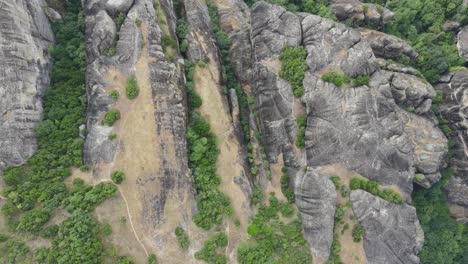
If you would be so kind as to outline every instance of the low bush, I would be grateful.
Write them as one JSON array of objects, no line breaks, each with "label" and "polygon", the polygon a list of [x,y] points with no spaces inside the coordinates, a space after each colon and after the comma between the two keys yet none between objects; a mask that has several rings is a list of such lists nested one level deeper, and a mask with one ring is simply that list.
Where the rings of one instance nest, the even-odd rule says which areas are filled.
[{"label": "low bush", "polygon": [[122,183],[125,178],[126,177],[124,172],[120,171],[114,171],[113,173],[112,171],[111,177],[112,181],[117,184],[118,184]]},{"label": "low bush", "polygon": [[301,97],[304,93],[303,81],[305,73],[308,68],[305,62],[307,55],[307,50],[302,47],[286,47],[283,51],[279,58],[281,61],[281,69],[279,73],[280,77],[288,81],[291,85],[293,90],[293,94],[297,97]]},{"label": "low bush", "polygon": [[364,228],[360,225],[359,224],[355,224],[353,228],[352,233],[353,241],[357,243],[359,243],[362,239],[363,236],[365,232]]},{"label": "low bush", "polygon": [[156,255],[152,254],[148,257],[147,263],[150,264],[157,264],[157,259]]},{"label": "low bush", "polygon": [[117,109],[113,109],[106,113],[103,120],[103,124],[110,126],[113,126],[115,122],[117,122],[121,117],[120,111]]},{"label": "low bush", "polygon": [[370,181],[366,179],[357,177],[353,177],[350,182],[350,186],[351,190],[362,189],[387,201],[398,204],[402,204],[403,200],[400,194],[390,189],[384,189],[382,190],[379,185],[376,181]]},{"label": "low bush", "polygon": [[179,226],[175,228],[175,234],[178,240],[179,244],[179,245],[183,250],[187,250],[188,249],[190,245],[190,241],[188,236],[184,230],[184,229]]},{"label": "low bush", "polygon": [[307,124],[307,118],[305,115],[301,115],[296,118],[296,120],[298,131],[296,137],[296,141],[295,143],[298,148],[303,148],[305,145],[305,135]]},{"label": "low bush", "polygon": [[[217,252],[218,250],[226,247],[228,243],[228,237],[223,233],[219,233],[212,235],[209,239],[204,242],[203,246],[199,251],[195,253],[195,258],[199,260],[203,260],[208,263],[223,264],[227,263],[226,256]],[[225,251],[220,251],[223,252]]]},{"label": "low bush", "polygon": [[128,79],[127,81],[126,88],[126,94],[127,98],[132,100],[138,96],[139,92],[138,84],[136,79],[135,76],[131,75]]}]

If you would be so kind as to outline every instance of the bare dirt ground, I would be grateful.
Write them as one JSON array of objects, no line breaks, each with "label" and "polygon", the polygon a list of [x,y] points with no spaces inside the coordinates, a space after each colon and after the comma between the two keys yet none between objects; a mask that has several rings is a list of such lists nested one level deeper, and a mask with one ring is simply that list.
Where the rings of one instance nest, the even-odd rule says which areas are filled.
[{"label": "bare dirt ground", "polygon": [[[194,252],[200,248],[204,237],[191,221],[190,210],[187,196],[180,200],[180,195],[168,191],[163,208],[162,219],[160,223],[154,221],[157,208],[147,208],[160,201],[156,195],[166,190],[167,186],[162,186],[162,179],[168,167],[177,172],[180,165],[174,149],[175,141],[174,135],[164,130],[156,129],[162,124],[156,124],[155,111],[165,111],[164,105],[155,106],[152,90],[149,64],[156,60],[149,56],[145,45],[135,67],[135,76],[138,82],[139,96],[131,101],[125,97],[125,87],[128,76],[114,68],[109,68],[106,76],[108,91],[117,90],[121,94],[114,108],[119,109],[121,113],[121,119],[113,126],[119,145],[113,162],[108,164],[100,164],[93,169],[93,174],[88,181],[94,184],[99,182],[110,181],[110,175],[113,171],[120,170],[126,174],[126,178],[118,187],[120,194],[104,203],[96,209],[96,217],[104,223],[109,223],[113,229],[112,234],[103,240],[109,252],[115,247],[119,255],[129,255],[138,263],[146,263],[147,256],[154,253],[158,258],[158,263],[198,263],[193,256]],[[181,224],[188,232],[192,245],[188,252],[184,252],[180,249],[174,231]],[[142,28],[144,39],[147,39],[146,27],[143,23]],[[105,262],[112,263],[113,257],[109,257]],[[125,225],[120,219],[125,219]],[[164,102],[164,98],[157,99]],[[162,106],[164,109],[155,109]]]},{"label": "bare dirt ground", "polygon": [[[352,209],[348,208],[345,215],[344,219],[344,223],[349,225],[349,228],[342,233],[343,227],[345,225],[341,225],[335,232],[339,233],[339,238],[341,245],[341,250],[340,255],[344,263],[351,264],[357,264],[366,263],[366,259],[364,250],[362,242],[357,243],[353,241],[352,232],[353,227],[356,223]],[[348,170],[340,164],[333,164],[331,165],[323,166],[319,171],[320,174],[328,177],[333,176],[338,176],[340,179],[340,185],[345,185],[349,188],[349,183],[351,178],[357,174],[353,172]],[[337,191],[338,199],[337,204],[345,204],[349,202],[349,194],[347,197],[343,197],[339,191]]]},{"label": "bare dirt ground", "polygon": [[[194,77],[196,92],[203,98],[203,103],[199,110],[208,120],[210,124],[212,133],[216,135],[220,152],[217,164],[217,172],[221,179],[220,190],[230,198],[233,209],[233,215],[232,219],[228,219],[225,224],[225,231],[229,241],[226,251],[230,263],[236,263],[237,244],[248,236],[245,231],[248,223],[249,207],[248,200],[238,184],[234,182],[235,177],[243,176],[243,161],[239,154],[241,153],[241,148],[238,139],[234,133],[234,128],[226,97],[223,93],[219,78],[219,71],[214,59],[210,54],[210,62],[203,68],[197,66]],[[235,226],[234,221],[239,220],[241,224],[240,227]]]}]

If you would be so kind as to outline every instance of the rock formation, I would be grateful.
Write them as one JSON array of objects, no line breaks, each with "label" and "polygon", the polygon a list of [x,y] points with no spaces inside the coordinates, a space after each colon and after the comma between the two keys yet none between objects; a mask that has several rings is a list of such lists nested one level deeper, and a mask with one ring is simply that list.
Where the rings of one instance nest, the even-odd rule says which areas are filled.
[{"label": "rock formation", "polygon": [[311,246],[313,254],[322,260],[326,260],[330,254],[330,250],[333,239],[333,225],[335,212],[337,196],[335,187],[328,177],[320,175],[314,171],[309,171],[305,172],[299,171],[296,177],[295,186],[296,203],[301,213],[301,219],[304,230],[305,238]]},{"label": "rock formation", "polygon": [[21,165],[33,154],[37,147],[34,130],[42,115],[42,105],[41,98],[49,84],[49,73],[50,63],[49,46],[53,45],[54,37],[43,8],[48,8],[44,0],[5,0],[0,3],[0,169],[7,165]]},{"label": "rock formation", "polygon": [[457,46],[460,57],[465,58],[463,59],[468,60],[468,26],[464,26],[459,32],[457,36]]},{"label": "rock formation", "polygon": [[441,83],[435,88],[443,93],[443,101],[439,109],[443,118],[448,121],[448,126],[451,130],[449,138],[453,144],[452,149],[452,155],[451,164],[456,168],[456,174],[451,178],[447,188],[448,198],[452,205],[461,207],[461,215],[456,215],[459,219],[466,222],[468,219],[468,158],[467,150],[468,132],[468,116],[467,107],[468,103],[466,99],[468,95],[468,70],[463,69],[448,74],[441,79]]},{"label": "rock formation", "polygon": [[417,217],[415,208],[405,204],[401,205],[393,204],[362,190],[353,190],[350,195],[350,200],[352,203],[352,209],[358,223],[363,226],[365,231],[364,238],[364,247],[368,263],[373,263],[377,264],[384,263],[398,263],[402,264],[413,263],[419,263],[419,259],[417,255],[422,248],[424,240],[424,234]]},{"label": "rock formation", "polygon": [[[305,105],[307,120],[304,151],[307,165],[312,168],[339,163],[343,166],[383,185],[396,185],[409,202],[416,173],[423,177],[425,184],[429,186],[440,179],[439,169],[443,166],[447,150],[447,140],[428,113],[433,99],[436,94],[434,88],[418,76],[418,72],[410,67],[377,59],[376,55],[386,58],[404,54],[415,59],[417,55],[413,49],[400,39],[385,34],[363,29],[355,30],[343,24],[317,16],[304,14],[296,15],[276,6],[258,1],[252,8],[253,83],[260,126],[268,159],[274,163],[278,155],[282,154],[288,166],[296,166],[303,161],[295,154],[293,145],[296,129],[294,122],[297,114],[294,110],[296,100],[293,96],[289,83],[277,76],[281,65],[277,57],[285,47],[302,44],[308,51],[306,62],[309,69],[303,82],[305,93],[301,100]],[[360,86],[341,88],[320,79],[323,74],[332,71],[342,72],[350,77],[369,76],[369,84]],[[306,238],[313,238],[316,230],[307,227],[312,219],[317,219],[316,213],[326,217],[328,213],[301,209]],[[301,183],[312,188],[318,179],[309,173],[296,178],[296,186]],[[374,262],[376,249],[384,251],[386,246],[378,243],[373,249],[365,245],[369,263],[393,263],[389,262]],[[316,244],[310,239],[312,250],[316,256],[327,256],[329,253],[322,244]],[[308,206],[329,203],[329,198],[318,196]],[[334,193],[334,185],[322,184],[323,193]],[[298,208],[307,208],[307,199],[298,199]],[[330,221],[322,226],[323,230],[332,230],[334,224]],[[409,258],[403,250],[401,258],[411,260],[419,250],[415,250]],[[297,190],[299,194],[307,192],[305,187]],[[407,239],[415,240],[415,232]],[[399,207],[394,211],[404,210]]]},{"label": "rock formation", "polygon": [[357,22],[363,22],[375,26],[383,26],[391,21],[395,14],[386,8],[382,7],[382,6],[370,3],[362,3],[358,0],[332,0],[331,3],[330,8],[337,18],[341,21],[345,20],[350,19]]}]

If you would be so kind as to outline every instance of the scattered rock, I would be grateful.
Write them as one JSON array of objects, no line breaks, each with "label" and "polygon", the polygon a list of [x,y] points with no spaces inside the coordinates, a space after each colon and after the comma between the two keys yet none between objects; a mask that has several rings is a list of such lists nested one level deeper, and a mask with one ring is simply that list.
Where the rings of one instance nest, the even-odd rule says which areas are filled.
[{"label": "scattered rock", "polygon": [[379,5],[368,3],[362,3],[357,0],[332,0],[330,7],[331,10],[340,21],[350,19],[354,21],[367,23],[371,25],[378,26],[382,26],[390,22],[395,15],[396,14],[390,11],[390,10]]},{"label": "scattered rock", "polygon": [[462,28],[462,30],[458,33],[457,38],[457,45],[458,51],[460,56],[466,60],[468,60],[468,26],[466,26]]},{"label": "scattered rock", "polygon": [[454,21],[448,20],[446,21],[445,21],[442,27],[444,31],[448,32],[451,31],[456,31],[460,28],[461,24],[457,21]]}]

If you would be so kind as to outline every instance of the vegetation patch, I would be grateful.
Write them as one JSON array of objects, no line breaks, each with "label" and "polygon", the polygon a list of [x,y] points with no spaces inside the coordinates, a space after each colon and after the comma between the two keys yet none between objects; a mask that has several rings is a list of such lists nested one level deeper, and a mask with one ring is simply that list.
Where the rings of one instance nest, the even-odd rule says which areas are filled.
[{"label": "vegetation patch", "polygon": [[118,109],[114,109],[106,113],[102,122],[104,124],[109,126],[113,126],[115,122],[117,122],[121,117],[120,111]]},{"label": "vegetation patch", "polygon": [[179,226],[175,228],[175,234],[178,240],[180,246],[183,250],[187,250],[188,249],[190,245],[190,241],[188,236],[184,230],[184,229]]},{"label": "vegetation patch", "polygon": [[381,189],[377,181],[370,181],[364,178],[357,177],[353,177],[350,182],[350,186],[351,190],[362,189],[387,201],[398,204],[402,204],[403,200],[400,194],[397,192],[390,189]]},{"label": "vegetation patch", "polygon": [[283,173],[280,180],[281,184],[281,189],[283,194],[287,199],[289,203],[293,204],[295,201],[295,194],[293,190],[289,185],[289,176],[287,173],[287,167],[283,167],[282,170]]},{"label": "vegetation patch", "polygon": [[223,264],[227,263],[227,260],[223,249],[227,246],[228,242],[227,236],[223,233],[219,233],[212,235],[209,239],[204,242],[203,246],[199,251],[195,253],[195,258],[199,260],[203,260],[208,263],[219,264]]},{"label": "vegetation patch", "polygon": [[127,98],[131,100],[136,98],[138,96],[139,92],[137,81],[134,75],[132,75],[128,78],[126,86],[126,94]]},{"label": "vegetation patch", "polygon": [[359,76],[355,78],[351,78],[346,74],[342,72],[336,71],[332,71],[326,73],[322,75],[321,79],[326,82],[329,82],[334,84],[338,87],[343,87],[347,85],[354,87],[358,86],[367,85],[369,84],[369,77],[364,75],[365,76]]},{"label": "vegetation patch", "polygon": [[307,117],[304,115],[300,115],[296,117],[296,122],[298,129],[298,131],[296,135],[296,139],[295,143],[298,148],[303,148],[305,145],[305,135],[307,124]]},{"label": "vegetation patch", "polygon": [[293,90],[293,94],[297,97],[301,97],[304,93],[303,81],[305,73],[308,68],[305,62],[307,55],[307,50],[302,47],[286,47],[283,51],[279,58],[281,61],[281,69],[279,73],[280,77],[288,81],[291,85]]},{"label": "vegetation patch", "polygon": [[123,182],[123,181],[126,177],[124,172],[120,171],[114,171],[113,173],[112,171],[111,177],[112,181],[117,184],[119,184]]},{"label": "vegetation patch", "polygon": [[[250,240],[238,246],[238,262],[242,264],[275,263],[311,263],[312,261],[309,245],[303,237],[301,223],[299,219],[289,219],[287,223],[279,218],[279,213],[292,210],[292,205],[288,203],[280,203],[272,193],[269,199],[269,206],[263,204],[259,204],[258,213],[252,218],[252,222],[247,231],[250,236]],[[292,211],[287,213],[288,217],[292,217]]]},{"label": "vegetation patch", "polygon": [[360,225],[359,224],[355,224],[353,228],[352,233],[353,240],[354,242],[359,243],[361,241],[363,236],[364,236],[365,232],[364,228]]}]

